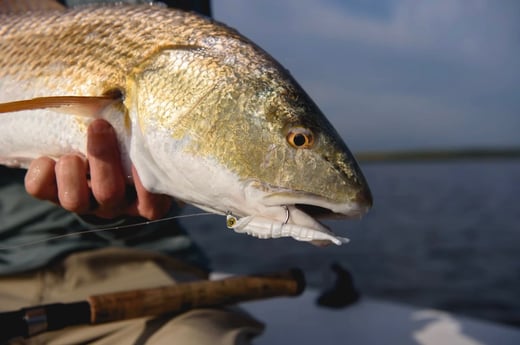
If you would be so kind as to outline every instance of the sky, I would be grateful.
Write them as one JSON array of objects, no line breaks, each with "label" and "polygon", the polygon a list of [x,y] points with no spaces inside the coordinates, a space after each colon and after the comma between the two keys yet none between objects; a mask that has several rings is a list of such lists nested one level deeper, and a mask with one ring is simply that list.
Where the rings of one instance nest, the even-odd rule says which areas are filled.
[{"label": "sky", "polygon": [[265,49],[286,67],[320,107],[353,151],[417,149],[439,149],[520,146],[520,0],[269,0],[255,1],[233,0],[212,0],[214,18],[233,27]]}]

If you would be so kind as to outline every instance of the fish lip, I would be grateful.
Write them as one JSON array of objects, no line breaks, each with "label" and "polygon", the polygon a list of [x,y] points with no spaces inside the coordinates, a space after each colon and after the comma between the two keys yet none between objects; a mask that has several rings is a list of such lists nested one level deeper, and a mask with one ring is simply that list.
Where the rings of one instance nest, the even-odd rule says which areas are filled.
[{"label": "fish lip", "polygon": [[354,202],[337,203],[327,198],[314,194],[302,192],[286,191],[280,192],[272,192],[263,197],[263,203],[267,206],[287,206],[291,205],[315,219],[359,219],[368,212],[370,205],[364,205]]}]

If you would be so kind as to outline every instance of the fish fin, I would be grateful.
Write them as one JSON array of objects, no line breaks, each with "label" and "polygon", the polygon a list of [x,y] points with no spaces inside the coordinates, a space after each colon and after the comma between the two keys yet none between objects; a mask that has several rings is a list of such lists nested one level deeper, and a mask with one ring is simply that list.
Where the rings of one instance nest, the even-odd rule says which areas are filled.
[{"label": "fish fin", "polygon": [[53,10],[62,10],[66,8],[58,2],[54,0],[0,0],[0,14],[8,14],[25,12],[30,11]]},{"label": "fish fin", "polygon": [[121,103],[122,99],[120,95],[109,94],[105,96],[90,97],[88,96],[64,96],[42,97],[5,103],[0,103],[0,113],[10,113],[20,111],[29,110],[46,109],[51,108],[59,112],[73,115],[97,118],[102,111],[105,108],[116,103]]}]

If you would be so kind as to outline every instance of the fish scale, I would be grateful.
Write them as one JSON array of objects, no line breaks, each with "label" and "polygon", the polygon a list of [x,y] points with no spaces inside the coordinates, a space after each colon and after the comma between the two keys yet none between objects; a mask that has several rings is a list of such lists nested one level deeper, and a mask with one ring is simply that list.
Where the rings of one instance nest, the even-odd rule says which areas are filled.
[{"label": "fish scale", "polygon": [[[0,44],[1,51],[0,76],[11,76],[19,80],[29,80],[33,78],[70,79],[70,86],[64,90],[79,95],[98,95],[104,85],[124,85],[127,74],[160,47],[184,44],[189,40],[189,31],[180,30],[186,23],[186,19],[172,10],[172,15],[166,16],[152,7],[113,7],[102,8],[84,8],[70,11],[34,12],[17,16],[4,15],[0,18],[2,37]],[[92,90],[81,90],[77,86],[88,82],[92,84]],[[46,95],[54,90],[54,85],[48,82],[49,90],[42,90]],[[52,70],[46,67],[52,64],[57,65]],[[160,28],[165,26],[172,29],[167,31]]]},{"label": "fish scale", "polygon": [[87,125],[95,118],[103,118],[110,122],[116,131],[125,168],[136,167],[145,188],[152,192],[167,194],[206,210],[238,219],[234,230],[263,238],[289,236],[305,241],[343,243],[343,239],[333,234],[315,218],[323,216],[358,218],[370,208],[372,201],[368,185],[354,158],[341,138],[315,104],[284,68],[263,50],[231,28],[204,17],[158,6],[139,6],[117,5],[10,14],[0,14],[0,164],[25,167],[33,159],[44,154],[56,158],[71,152],[85,154]]}]

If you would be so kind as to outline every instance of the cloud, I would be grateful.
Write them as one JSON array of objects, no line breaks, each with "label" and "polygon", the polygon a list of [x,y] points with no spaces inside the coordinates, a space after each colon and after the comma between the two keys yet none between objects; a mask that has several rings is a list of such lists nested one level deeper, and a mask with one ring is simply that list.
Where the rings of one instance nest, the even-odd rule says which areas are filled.
[{"label": "cloud", "polygon": [[317,102],[340,132],[354,148],[398,148],[407,146],[424,147],[502,145],[520,145],[520,99],[517,95],[520,85],[520,23],[517,19],[520,14],[520,3],[514,1],[466,0],[386,0],[382,1],[336,0],[323,1],[301,0],[246,2],[235,0],[215,0],[214,5],[215,15],[251,38],[269,51],[288,68]]}]

